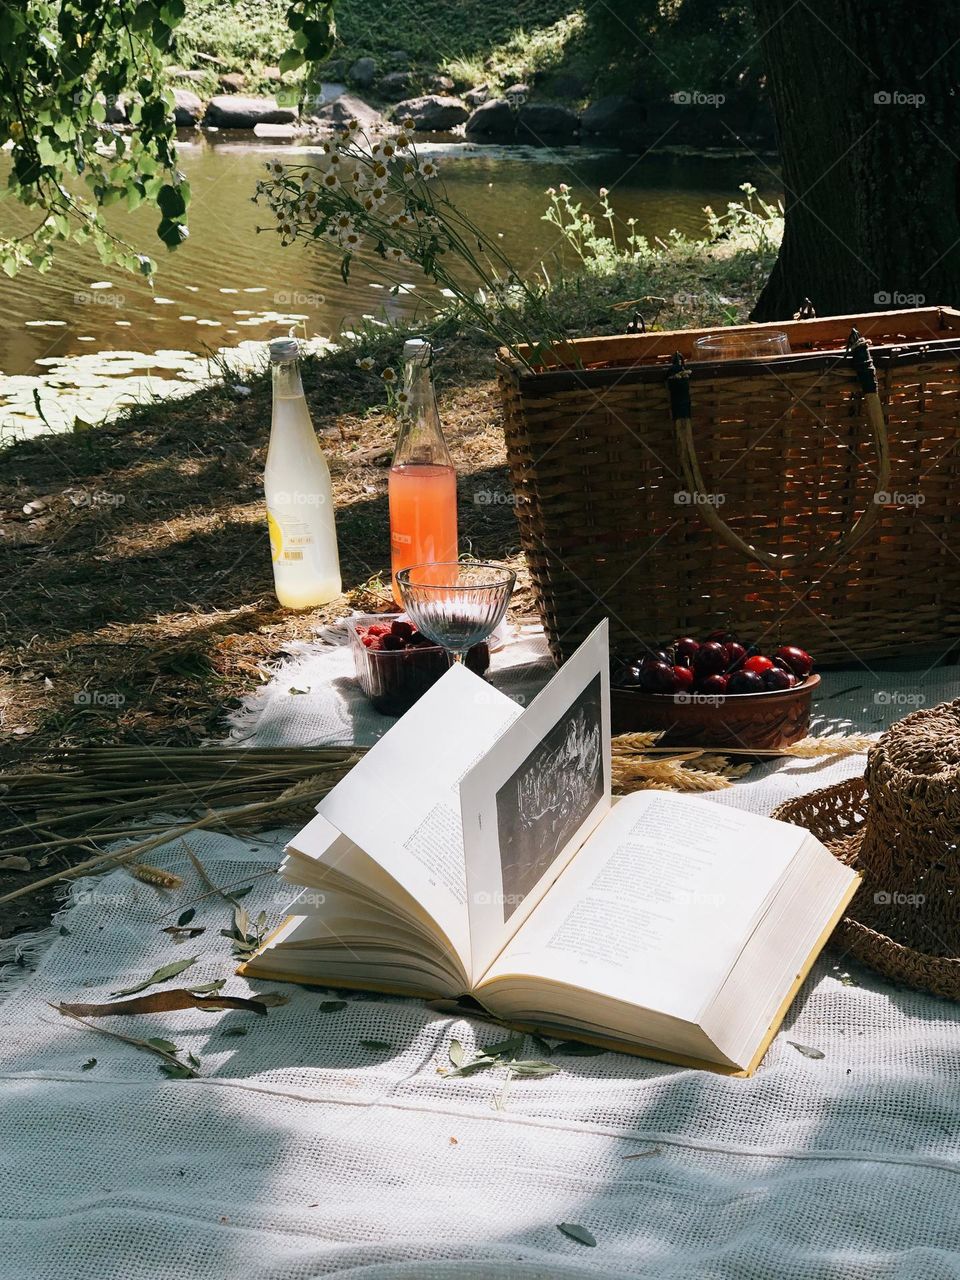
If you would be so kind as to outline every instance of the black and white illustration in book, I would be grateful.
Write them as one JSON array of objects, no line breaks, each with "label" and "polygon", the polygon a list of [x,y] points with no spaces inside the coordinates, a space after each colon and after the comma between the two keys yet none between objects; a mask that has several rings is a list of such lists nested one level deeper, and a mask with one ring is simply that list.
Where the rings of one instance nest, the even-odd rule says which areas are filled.
[{"label": "black and white illustration in book", "polygon": [[565,712],[497,791],[496,804],[501,866],[504,921],[508,919],[604,794],[603,758],[601,728],[601,680],[599,674],[581,691]]}]

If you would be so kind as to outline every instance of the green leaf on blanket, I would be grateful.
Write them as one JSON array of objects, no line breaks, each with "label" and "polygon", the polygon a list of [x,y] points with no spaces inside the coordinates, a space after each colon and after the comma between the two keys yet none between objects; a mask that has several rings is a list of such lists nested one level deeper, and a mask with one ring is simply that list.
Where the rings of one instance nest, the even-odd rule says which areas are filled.
[{"label": "green leaf on blanket", "polygon": [[159,1037],[154,1037],[146,1039],[146,1043],[163,1052],[171,1054],[175,1054],[178,1052],[177,1047],[173,1042]]},{"label": "green leaf on blanket", "polygon": [[504,1062],[514,1060],[523,1049],[525,1044],[525,1036],[521,1034],[515,1034],[499,1042],[481,1048],[481,1054],[492,1058],[501,1058]]},{"label": "green leaf on blanket", "polygon": [[171,1079],[191,1079],[196,1078],[197,1072],[192,1068],[185,1064],[179,1063],[169,1063],[165,1062],[160,1064],[160,1070]]},{"label": "green leaf on blanket", "polygon": [[223,1037],[232,1037],[243,1036],[248,1033],[248,1027],[241,1025],[230,1027],[221,1032]]},{"label": "green leaf on blanket", "polygon": [[206,931],[203,927],[192,927],[166,926],[161,930],[170,937],[175,944],[180,944],[192,940],[201,935]]},{"label": "green leaf on blanket", "polygon": [[374,1039],[361,1039],[359,1042],[361,1046],[372,1051],[382,1052],[391,1051],[394,1046],[390,1043],[382,1040]]},{"label": "green leaf on blanket", "polygon": [[481,1055],[462,1065],[442,1072],[444,1078],[448,1079],[468,1076],[491,1067],[502,1065],[497,1058]]},{"label": "green leaf on blanket", "polygon": [[564,1041],[555,1046],[552,1052],[567,1056],[597,1056],[609,1052],[604,1047],[577,1041]]},{"label": "green leaf on blanket", "polygon": [[824,1052],[814,1047],[809,1046],[796,1042],[788,1041],[788,1043],[804,1056],[813,1059],[825,1059]]},{"label": "green leaf on blanket", "polygon": [[184,960],[172,962],[159,968],[147,979],[141,983],[130,987],[112,992],[110,996],[119,997],[132,995],[142,991],[153,985],[164,982],[179,975],[196,963],[199,957],[195,956]]},{"label": "green leaf on blanket", "polygon": [[557,1223],[558,1230],[568,1237],[588,1247],[595,1247],[597,1243],[596,1239],[591,1232],[578,1223]]},{"label": "green leaf on blanket", "polygon": [[83,1071],[88,1071],[96,1067],[98,1061],[95,1057],[91,1057],[82,1064],[81,1069]]},{"label": "green leaf on blanket", "polygon": [[347,1001],[342,1000],[329,1000],[320,1002],[318,1007],[321,1012],[332,1012],[339,1011],[347,1007]]},{"label": "green leaf on blanket", "polygon": [[450,1061],[454,1067],[458,1068],[462,1066],[464,1061],[465,1053],[463,1045],[456,1039],[451,1039],[448,1053]]},{"label": "green leaf on blanket", "polygon": [[516,1077],[525,1078],[536,1078],[543,1077],[558,1073],[561,1069],[555,1065],[544,1061],[536,1060],[528,1060],[526,1061],[513,1061],[508,1064],[511,1071]]},{"label": "green leaf on blanket", "polygon": [[211,994],[220,991],[226,983],[226,979],[222,978],[208,983],[188,987],[192,993],[199,995]]},{"label": "green leaf on blanket", "polygon": [[182,912],[178,918],[176,923],[178,927],[182,928],[190,924],[196,914],[195,909],[191,907]]}]

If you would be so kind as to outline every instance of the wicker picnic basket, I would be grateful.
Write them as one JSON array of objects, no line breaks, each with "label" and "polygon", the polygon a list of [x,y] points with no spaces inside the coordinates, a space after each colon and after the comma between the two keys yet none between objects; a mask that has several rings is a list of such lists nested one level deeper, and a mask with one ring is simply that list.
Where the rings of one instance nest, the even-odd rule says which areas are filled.
[{"label": "wicker picnic basket", "polygon": [[553,657],[565,660],[603,615],[610,618],[612,649],[626,657],[682,634],[698,635],[723,623],[752,641],[799,643],[825,662],[847,662],[939,646],[960,634],[960,311],[943,307],[799,321],[771,326],[788,334],[791,353],[774,358],[691,363],[694,339],[707,331],[685,330],[573,341],[552,351],[550,362],[533,370],[505,349],[498,360],[507,449],[522,542]]}]

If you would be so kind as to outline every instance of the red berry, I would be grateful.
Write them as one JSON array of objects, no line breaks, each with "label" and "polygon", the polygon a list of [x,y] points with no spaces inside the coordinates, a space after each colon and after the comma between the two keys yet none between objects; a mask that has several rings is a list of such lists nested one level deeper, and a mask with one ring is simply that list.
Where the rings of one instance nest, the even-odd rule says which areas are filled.
[{"label": "red berry", "polygon": [[729,676],[722,674],[711,674],[698,681],[696,688],[698,693],[715,696],[724,696],[728,690]]},{"label": "red berry", "polygon": [[736,641],[731,641],[723,644],[724,657],[726,670],[731,671],[738,669],[746,657],[747,652],[745,647],[740,643]]},{"label": "red berry", "polygon": [[673,669],[675,678],[677,682],[677,690],[683,692],[691,690],[694,684],[694,674],[692,669],[688,667],[680,665],[675,665]]},{"label": "red berry", "polygon": [[804,650],[796,646],[782,646],[775,651],[774,657],[783,659],[788,669],[801,680],[812,673],[814,663],[812,657]]},{"label": "red berry", "polygon": [[362,638],[362,643],[368,650],[375,651],[380,651],[383,647],[382,637],[368,634]]},{"label": "red berry", "polygon": [[658,662],[648,661],[643,666],[641,674],[642,682],[642,687],[645,691],[653,693],[674,693],[678,688],[673,666],[666,662]]},{"label": "red berry", "polygon": [[391,628],[389,624],[377,623],[372,623],[366,628],[369,635],[381,637],[388,634]]},{"label": "red berry", "polygon": [[772,666],[761,675],[765,691],[783,691],[794,687],[797,683],[797,678],[791,673],[778,666]]},{"label": "red berry", "polygon": [[717,641],[707,641],[699,647],[695,660],[695,670],[699,678],[711,674],[724,672],[725,663],[723,646]]},{"label": "red berry", "polygon": [[684,637],[676,640],[673,646],[677,662],[686,665],[695,658],[700,646],[698,641],[689,637]]},{"label": "red berry", "polygon": [[771,659],[762,655],[749,656],[743,663],[742,668],[743,671],[761,674],[773,668],[774,664]]},{"label": "red berry", "polygon": [[728,679],[727,692],[731,694],[745,694],[762,692],[764,688],[762,676],[755,671],[740,670],[732,674]]},{"label": "red berry", "polygon": [[397,619],[392,622],[390,629],[390,633],[405,643],[409,643],[417,629],[408,621]]}]

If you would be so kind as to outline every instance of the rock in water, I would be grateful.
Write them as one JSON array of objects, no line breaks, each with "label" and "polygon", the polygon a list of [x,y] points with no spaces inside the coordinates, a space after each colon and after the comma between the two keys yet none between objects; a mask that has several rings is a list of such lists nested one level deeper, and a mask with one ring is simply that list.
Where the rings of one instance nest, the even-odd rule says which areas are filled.
[{"label": "rock in water", "polygon": [[197,94],[189,90],[181,88],[174,88],[175,103],[174,116],[177,127],[192,127],[197,125],[204,111],[202,100]]},{"label": "rock in water", "polygon": [[366,133],[376,133],[385,131],[386,122],[382,115],[358,97],[348,94],[344,94],[324,104],[311,114],[311,118],[333,128],[342,128],[351,119],[357,119]]},{"label": "rock in water", "polygon": [[509,141],[513,139],[516,129],[516,115],[506,99],[492,99],[479,106],[469,117],[466,123],[466,132],[468,137],[475,137],[493,141]]},{"label": "rock in water", "polygon": [[439,95],[427,95],[422,97],[407,99],[397,104],[391,112],[394,119],[399,120],[408,118],[412,119],[414,129],[420,131],[442,131],[451,129],[466,121],[470,112],[460,99]]},{"label": "rock in water", "polygon": [[253,129],[259,124],[286,124],[295,122],[298,114],[296,108],[278,105],[274,98],[251,97],[234,94],[217,95],[209,102],[203,120],[204,125],[225,129]]},{"label": "rock in water", "polygon": [[583,133],[612,137],[618,137],[635,132],[644,114],[642,106],[635,100],[625,95],[610,95],[600,99],[586,108],[581,118],[581,128]]},{"label": "rock in water", "polygon": [[572,141],[579,131],[580,124],[578,115],[568,107],[548,102],[528,102],[521,106],[518,113],[518,140],[538,144]]}]

